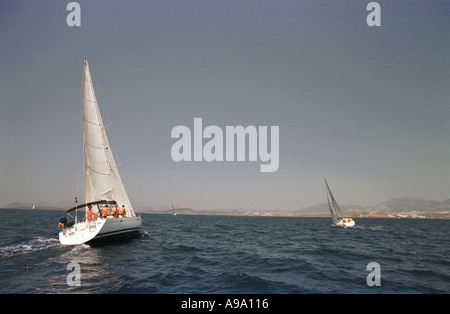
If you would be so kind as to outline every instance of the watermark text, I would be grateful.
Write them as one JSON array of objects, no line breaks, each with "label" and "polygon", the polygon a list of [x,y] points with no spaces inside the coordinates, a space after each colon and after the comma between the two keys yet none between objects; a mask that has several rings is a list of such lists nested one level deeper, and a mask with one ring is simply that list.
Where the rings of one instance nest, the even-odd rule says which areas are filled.
[{"label": "watermark text", "polygon": [[[239,161],[245,161],[248,154],[248,161],[261,161],[260,172],[274,172],[278,170],[279,164],[279,126],[270,126],[270,143],[268,140],[268,126],[262,126],[256,127],[252,125],[244,127],[240,125],[236,126],[226,126],[224,133],[221,127],[214,125],[210,125],[203,129],[203,123],[202,118],[194,118],[193,135],[189,127],[182,125],[177,126],[172,129],[171,138],[179,138],[172,146],[171,153],[172,159],[177,162],[184,161]],[[192,138],[193,140],[193,155],[192,152]],[[204,139],[209,139],[205,144]]]}]

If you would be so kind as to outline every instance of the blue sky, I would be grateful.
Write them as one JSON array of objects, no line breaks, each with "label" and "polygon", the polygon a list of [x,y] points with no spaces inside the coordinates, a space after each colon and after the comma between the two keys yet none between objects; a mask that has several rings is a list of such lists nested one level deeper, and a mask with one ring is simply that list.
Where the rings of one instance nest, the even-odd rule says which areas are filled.
[{"label": "blue sky", "polygon": [[[0,206],[13,202],[54,203],[72,200],[83,193],[80,117],[81,78],[84,55],[88,58],[103,116],[111,144],[118,160],[122,161],[120,171],[134,207],[162,207],[171,205],[201,209],[234,208],[295,210],[326,201],[323,177],[327,179],[338,201],[344,204],[376,205],[393,197],[415,196],[441,200],[449,197],[450,157],[450,1],[381,1],[381,27],[368,27],[366,1],[78,1],[81,8],[81,27],[67,27],[66,1],[4,1],[0,2],[0,167]],[[203,125],[232,126],[280,126],[280,162],[278,171],[264,174],[259,171],[260,162],[174,162],[171,157],[171,130],[179,124],[193,129],[194,117],[203,117]]]}]

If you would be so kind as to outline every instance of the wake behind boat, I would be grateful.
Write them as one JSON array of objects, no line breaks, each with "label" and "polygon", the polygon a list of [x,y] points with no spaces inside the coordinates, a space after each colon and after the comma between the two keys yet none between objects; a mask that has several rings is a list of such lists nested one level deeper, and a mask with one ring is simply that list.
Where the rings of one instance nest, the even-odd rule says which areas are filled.
[{"label": "wake behind boat", "polygon": [[[84,57],[84,68],[82,82],[82,110],[84,166],[85,204],[78,205],[65,212],[75,220],[69,221],[65,218],[61,219],[59,226],[63,228],[59,233],[59,239],[62,244],[72,245],[85,243],[103,238],[128,235],[140,232],[142,222],[141,217],[136,215],[126,192],[110,147],[101,116],[94,90],[87,60]],[[84,217],[78,221],[77,215],[79,209],[85,211]],[[120,214],[118,206],[122,206]],[[70,215],[74,210],[75,216]]]},{"label": "wake behind boat", "polygon": [[[355,226],[355,221],[351,218],[347,217],[343,217],[341,210],[334,197],[330,189],[326,180],[326,178],[324,178],[326,184],[327,190],[327,197],[328,203],[334,226],[345,227],[351,227]],[[331,204],[330,201],[330,197],[331,199]]]}]

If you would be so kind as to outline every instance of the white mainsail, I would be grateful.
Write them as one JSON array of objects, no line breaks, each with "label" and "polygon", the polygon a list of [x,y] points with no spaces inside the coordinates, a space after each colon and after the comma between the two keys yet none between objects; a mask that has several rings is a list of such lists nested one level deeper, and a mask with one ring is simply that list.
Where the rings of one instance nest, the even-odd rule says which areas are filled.
[{"label": "white mainsail", "polygon": [[[325,178],[324,179],[326,184],[327,190],[327,198],[329,207],[332,217],[333,223],[336,224],[344,217],[341,216],[343,216],[339,206],[332,193]],[[331,199],[331,205],[330,202],[330,197]]]},{"label": "white mainsail", "polygon": [[110,147],[98,105],[88,65],[87,59],[84,57],[84,68],[82,82],[82,113],[84,160],[85,194],[85,202],[87,203],[101,200],[116,201],[119,206],[125,205],[128,217],[135,217],[135,214],[126,192]]},{"label": "white mainsail", "polygon": [[339,223],[339,219],[336,212],[333,208],[330,203],[329,195],[327,192],[327,197],[329,208],[332,218],[332,220],[334,224],[338,224]]}]

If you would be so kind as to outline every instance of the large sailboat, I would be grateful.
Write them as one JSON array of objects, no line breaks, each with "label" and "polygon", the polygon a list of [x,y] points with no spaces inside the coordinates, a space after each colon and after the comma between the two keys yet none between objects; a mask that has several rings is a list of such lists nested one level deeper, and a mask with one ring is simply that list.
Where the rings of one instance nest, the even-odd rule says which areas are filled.
[{"label": "large sailboat", "polygon": [[[98,105],[91,77],[88,62],[84,57],[84,69],[82,79],[82,94],[81,98],[82,112],[83,139],[85,203],[69,209],[65,212],[74,219],[68,222],[66,218],[60,219],[60,225],[63,229],[59,233],[59,239],[62,244],[73,245],[85,243],[105,238],[135,234],[140,232],[142,221],[140,216],[136,215],[126,192],[110,147]],[[78,211],[85,213],[79,221],[77,215]],[[113,207],[120,209],[115,214],[111,212]],[[70,214],[75,212],[75,217]]]},{"label": "large sailboat", "polygon": [[[355,221],[351,218],[347,217],[343,217],[343,215],[340,208],[331,191],[326,180],[326,178],[324,178],[326,184],[327,190],[327,197],[328,203],[334,226],[345,227],[351,227],[355,226]],[[331,202],[330,204],[330,200],[331,198]]]}]

